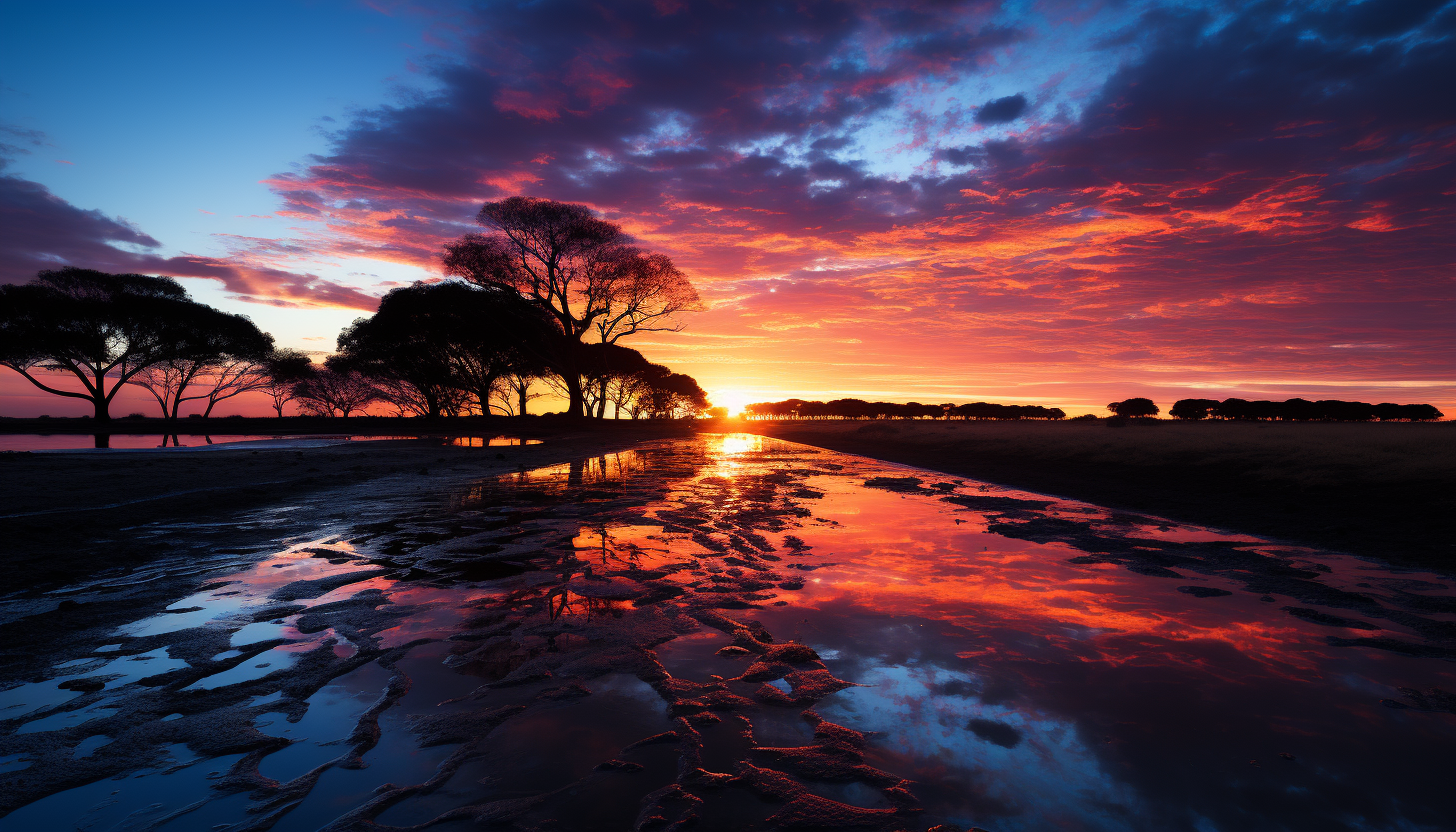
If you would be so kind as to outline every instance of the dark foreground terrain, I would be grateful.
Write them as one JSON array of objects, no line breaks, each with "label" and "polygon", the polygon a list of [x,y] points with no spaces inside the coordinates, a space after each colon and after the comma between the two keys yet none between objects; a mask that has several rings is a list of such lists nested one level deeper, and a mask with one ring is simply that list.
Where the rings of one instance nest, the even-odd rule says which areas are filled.
[{"label": "dark foreground terrain", "polygon": [[[0,832],[43,829],[269,832],[424,830],[788,832],[792,830],[1186,832],[1352,832],[1447,829],[1456,805],[1448,780],[1456,717],[1453,583],[1437,574],[1202,528],[741,433],[638,441],[630,450],[568,456],[561,437],[531,471],[439,464],[291,494],[223,515],[163,517],[90,537],[77,529],[60,554],[95,567],[60,586],[11,589],[0,596]],[[122,547],[152,552],[146,560],[106,568]]]},{"label": "dark foreground terrain", "polygon": [[1106,422],[743,422],[744,431],[1165,517],[1450,572],[1456,568],[1456,423],[1322,423],[1158,422],[1111,427]]},{"label": "dark foreground terrain", "polygon": [[[94,550],[80,563],[73,556],[78,541],[109,541],[105,566],[116,567],[156,556],[155,544],[140,545],[132,531],[151,522],[188,520],[201,523],[235,512],[327,489],[359,484],[394,475],[417,476],[422,484],[428,475],[487,476],[578,459],[600,452],[625,448],[641,441],[690,433],[686,426],[666,423],[627,422],[583,431],[499,419],[490,426],[514,436],[540,440],[540,444],[494,447],[457,447],[441,434],[428,438],[355,442],[318,440],[291,447],[242,442],[230,451],[221,448],[20,453],[0,453],[0,518],[5,538],[3,566],[13,587],[64,580],[97,566]],[[368,433],[426,434],[416,419],[413,431],[398,431],[398,426],[354,419]],[[299,433],[333,433],[339,441],[340,420],[315,420],[314,425],[294,423],[286,427],[315,429]],[[217,420],[227,425],[248,422],[239,433],[261,433],[278,420]]]}]

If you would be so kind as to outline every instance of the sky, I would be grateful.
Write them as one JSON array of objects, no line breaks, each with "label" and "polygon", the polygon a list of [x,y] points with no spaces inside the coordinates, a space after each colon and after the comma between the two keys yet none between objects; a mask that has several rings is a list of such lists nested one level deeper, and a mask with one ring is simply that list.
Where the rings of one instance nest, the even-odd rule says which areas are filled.
[{"label": "sky", "polygon": [[[647,333],[625,344],[698,379],[718,405],[794,397],[1044,404],[1083,414],[1120,398],[1291,398],[1429,402],[1456,416],[1456,1],[1222,2],[582,2],[25,3],[0,1],[0,282],[22,282],[58,264],[178,276],[197,299],[251,317],[283,345],[327,353],[340,330],[392,287],[438,277],[441,245],[471,230],[482,202],[519,193],[587,204],[678,263],[705,301],[677,333]],[[87,408],[33,390],[13,372],[0,369],[0,415],[79,414]]]}]

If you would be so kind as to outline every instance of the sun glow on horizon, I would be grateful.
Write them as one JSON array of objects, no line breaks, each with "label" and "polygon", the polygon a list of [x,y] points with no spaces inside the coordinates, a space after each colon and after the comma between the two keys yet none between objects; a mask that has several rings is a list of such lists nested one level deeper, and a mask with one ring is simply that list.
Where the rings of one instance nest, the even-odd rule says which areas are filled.
[{"label": "sun glow on horizon", "polygon": [[712,406],[726,408],[730,417],[738,417],[746,405],[757,400],[752,395],[740,390],[730,389],[726,390],[717,390],[711,393],[709,397]]}]

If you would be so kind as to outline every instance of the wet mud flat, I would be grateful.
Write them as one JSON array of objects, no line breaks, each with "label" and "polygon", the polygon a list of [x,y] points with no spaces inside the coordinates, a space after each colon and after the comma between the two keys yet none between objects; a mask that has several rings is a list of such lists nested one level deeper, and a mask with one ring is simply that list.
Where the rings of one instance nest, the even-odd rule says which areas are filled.
[{"label": "wet mud flat", "polygon": [[0,554],[12,590],[22,585],[62,582],[93,569],[92,554],[100,552],[105,566],[144,563],[156,556],[155,544],[137,546],[130,530],[151,523],[216,520],[237,511],[388,477],[442,478],[481,476],[533,467],[685,432],[682,427],[643,424],[598,431],[532,431],[542,444],[511,447],[470,447],[452,444],[444,437],[394,441],[346,442],[320,446],[319,442],[240,443],[235,447],[24,453],[0,453],[0,522],[7,542]]},{"label": "wet mud flat", "polygon": [[1456,812],[1448,781],[1456,721],[1456,590],[1441,576],[1096,507],[758,437],[725,435],[669,440],[553,466],[475,478],[401,476],[279,504],[204,530],[157,525],[146,533],[196,541],[186,557],[160,557],[143,570],[6,596],[0,610],[8,635],[0,713],[0,829],[949,829],[1026,830],[1441,829]]},{"label": "wet mud flat", "polygon": [[759,434],[1121,508],[1405,564],[1456,572],[1456,544],[1449,518],[1456,515],[1456,423],[1296,423],[1157,420],[1114,427],[1102,422],[900,421],[793,421],[745,422],[742,429]]}]

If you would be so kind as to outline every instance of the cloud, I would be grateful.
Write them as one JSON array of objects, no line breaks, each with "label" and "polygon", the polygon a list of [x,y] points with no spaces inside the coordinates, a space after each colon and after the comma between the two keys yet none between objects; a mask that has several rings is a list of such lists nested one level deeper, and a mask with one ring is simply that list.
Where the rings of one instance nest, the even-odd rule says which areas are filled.
[{"label": "cloud", "polygon": [[216,279],[238,300],[284,306],[337,306],[369,310],[377,308],[378,299],[355,289],[313,276],[240,261],[193,255],[164,256],[154,253],[163,244],[124,220],[107,216],[99,211],[81,209],[60,198],[40,184],[14,176],[0,175],[0,283],[21,283],[30,280],[40,270],[73,265],[113,272],[133,272]]},{"label": "cloud", "polygon": [[[1437,2],[1187,4],[803,3],[630,5],[551,0],[481,5],[460,33],[460,49],[430,66],[435,91],[363,113],[338,129],[328,152],[271,181],[286,216],[315,231],[302,242],[338,256],[364,256],[434,268],[441,244],[468,230],[480,202],[519,192],[591,204],[688,269],[713,307],[692,328],[745,339],[719,353],[727,364],[750,356],[772,364],[791,343],[795,360],[837,364],[867,353],[900,363],[904,377],[940,374],[967,384],[958,367],[976,366],[997,377],[1191,379],[1241,369],[1278,377],[1443,378],[1456,374],[1456,281],[1456,100],[1429,94],[1431,79],[1456,77],[1456,4]],[[290,298],[331,287],[259,276]],[[1330,349],[1350,342],[1404,344],[1400,350]]]},{"label": "cloud", "polygon": [[1026,110],[1028,102],[1022,94],[1018,93],[1013,95],[995,99],[987,102],[976,111],[975,121],[980,124],[999,124],[1013,121],[1021,117]]}]

